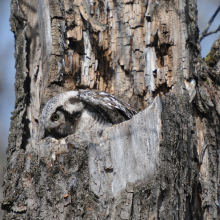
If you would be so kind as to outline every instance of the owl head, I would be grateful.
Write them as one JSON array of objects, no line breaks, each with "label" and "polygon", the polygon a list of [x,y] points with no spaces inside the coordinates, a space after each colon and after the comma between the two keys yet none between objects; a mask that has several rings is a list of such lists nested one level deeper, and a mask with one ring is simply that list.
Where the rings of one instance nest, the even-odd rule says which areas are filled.
[{"label": "owl head", "polygon": [[75,123],[76,125],[77,120],[80,116],[84,108],[84,104],[80,100],[78,91],[71,91],[63,93],[57,95],[49,100],[44,107],[42,113],[41,118],[41,122],[43,125],[46,131],[52,134],[56,134],[58,136],[66,136],[72,133],[73,133],[74,127]]}]

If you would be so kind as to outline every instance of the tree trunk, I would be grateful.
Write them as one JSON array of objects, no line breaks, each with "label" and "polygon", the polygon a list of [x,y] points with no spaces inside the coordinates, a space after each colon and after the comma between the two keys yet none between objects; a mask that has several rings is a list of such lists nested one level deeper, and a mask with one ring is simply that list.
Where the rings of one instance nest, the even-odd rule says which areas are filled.
[{"label": "tree trunk", "polygon": [[[220,71],[220,39],[216,41],[205,63],[200,57],[200,51],[198,43],[197,12],[195,0],[163,0],[127,0],[121,1],[53,0],[23,1],[11,0],[11,29],[15,34],[16,82],[15,87],[16,101],[11,124],[7,154],[7,163],[4,173],[4,200],[1,208],[5,210],[4,219],[215,219],[219,219],[218,185],[219,177],[219,159]],[[39,124],[39,116],[44,105],[51,97],[63,91],[76,90],[81,88],[96,89],[107,92],[132,105],[139,113],[130,120],[99,132],[91,132],[72,135],[62,139],[41,138],[42,129]]]}]

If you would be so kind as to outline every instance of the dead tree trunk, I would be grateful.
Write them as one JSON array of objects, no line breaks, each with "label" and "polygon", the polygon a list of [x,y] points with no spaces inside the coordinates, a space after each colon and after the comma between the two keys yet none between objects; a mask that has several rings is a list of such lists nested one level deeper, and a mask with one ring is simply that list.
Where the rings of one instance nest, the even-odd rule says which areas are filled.
[{"label": "dead tree trunk", "polygon": [[[219,140],[220,91],[219,86],[220,79],[219,66],[220,39],[215,43],[213,51],[206,63],[200,58],[198,39],[196,0],[157,0],[102,0],[81,0],[41,0],[35,1],[11,0],[11,28],[15,35],[16,81],[15,88],[16,98],[15,109],[13,113],[7,151],[7,163],[4,173],[4,200],[1,207],[5,210],[4,219],[186,219],[218,219]],[[139,113],[127,122],[105,129],[101,135],[95,132],[74,135],[58,140],[53,138],[39,139],[39,116],[46,101],[57,93],[81,88],[96,89],[107,92],[132,105]]]}]

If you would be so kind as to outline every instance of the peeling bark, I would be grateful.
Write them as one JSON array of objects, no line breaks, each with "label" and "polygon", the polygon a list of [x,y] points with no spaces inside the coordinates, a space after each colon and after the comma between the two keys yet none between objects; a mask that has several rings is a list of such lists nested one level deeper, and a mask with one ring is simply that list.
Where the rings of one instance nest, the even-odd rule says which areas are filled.
[{"label": "peeling bark", "polygon": [[[7,164],[4,171],[4,200],[1,208],[5,210],[4,219],[219,219],[218,187],[219,181],[219,144],[220,95],[219,82],[220,52],[219,39],[215,42],[208,56],[202,61],[199,51],[196,0],[178,1],[135,0],[115,1],[110,0],[100,1],[45,0],[33,1],[23,0],[19,1],[11,0],[11,28],[15,35],[16,81],[15,85],[16,101],[11,124],[7,154]],[[60,92],[87,88],[105,91],[128,103],[140,112],[130,120],[102,131],[72,135],[59,140],[52,138],[38,139],[41,129],[38,121],[41,110],[49,98]]]}]

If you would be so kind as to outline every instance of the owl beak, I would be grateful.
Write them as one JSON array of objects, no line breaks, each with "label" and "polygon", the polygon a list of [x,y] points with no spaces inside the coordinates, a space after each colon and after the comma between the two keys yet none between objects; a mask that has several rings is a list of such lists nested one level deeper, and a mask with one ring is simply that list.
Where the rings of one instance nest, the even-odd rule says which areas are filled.
[{"label": "owl beak", "polygon": [[45,129],[50,133],[51,133],[51,130],[48,128]]}]

